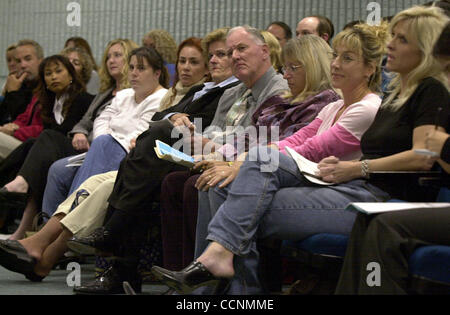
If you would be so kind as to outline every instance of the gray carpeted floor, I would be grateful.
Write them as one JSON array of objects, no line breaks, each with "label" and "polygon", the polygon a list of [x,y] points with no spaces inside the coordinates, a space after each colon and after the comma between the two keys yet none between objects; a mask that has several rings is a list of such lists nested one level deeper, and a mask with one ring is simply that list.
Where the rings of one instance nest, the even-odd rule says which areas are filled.
[{"label": "gray carpeted floor", "polygon": [[[52,271],[42,282],[36,283],[30,281],[21,274],[12,272],[0,266],[0,295],[73,295],[73,288],[68,285],[67,277],[69,281],[75,279],[71,275],[72,270],[63,270],[57,269]],[[94,279],[94,272],[95,268],[93,258],[87,258],[86,264],[80,264],[81,284],[95,280]],[[142,294],[158,295],[166,291],[168,287],[156,284],[144,284],[142,288]],[[11,235],[0,234],[0,239],[6,239]]]},{"label": "gray carpeted floor", "polygon": [[[71,270],[53,270],[42,282],[36,283],[29,281],[21,274],[12,272],[0,266],[0,295],[73,295],[72,287],[67,284],[67,279],[72,280],[75,278],[71,275]],[[94,264],[80,264],[81,278],[81,284],[92,281],[94,278]],[[142,288],[142,294],[149,295],[157,295],[166,291],[167,287],[162,285],[144,284]]]}]

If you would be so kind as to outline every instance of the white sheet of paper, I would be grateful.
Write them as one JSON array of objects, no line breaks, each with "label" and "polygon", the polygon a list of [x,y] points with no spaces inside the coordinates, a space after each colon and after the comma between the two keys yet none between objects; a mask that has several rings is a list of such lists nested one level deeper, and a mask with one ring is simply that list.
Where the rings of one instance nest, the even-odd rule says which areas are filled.
[{"label": "white sheet of paper", "polygon": [[351,204],[346,208],[349,210],[356,210],[368,214],[374,214],[386,212],[408,210],[414,209],[431,208],[445,208],[450,209],[450,203],[428,202],[429,203],[401,202],[356,202]]},{"label": "white sheet of paper", "polygon": [[[317,166],[318,164],[307,159],[301,155],[299,154],[294,150],[288,147],[285,147],[285,150],[289,153],[296,163],[300,171],[301,172],[305,172],[311,174],[315,174],[319,171]],[[321,185],[333,185],[333,183],[323,181],[314,177],[303,174],[310,182]]]},{"label": "white sheet of paper", "polygon": [[86,152],[70,157],[68,160],[68,162],[71,163],[77,161],[82,161],[84,160],[87,153],[88,152]]}]

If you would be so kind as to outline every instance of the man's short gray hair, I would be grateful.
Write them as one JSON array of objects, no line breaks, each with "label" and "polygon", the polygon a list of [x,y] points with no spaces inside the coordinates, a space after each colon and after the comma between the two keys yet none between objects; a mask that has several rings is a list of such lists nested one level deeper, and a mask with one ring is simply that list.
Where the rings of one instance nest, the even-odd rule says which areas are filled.
[{"label": "man's short gray hair", "polygon": [[34,47],[35,49],[36,55],[38,59],[43,59],[44,57],[44,53],[42,48],[40,44],[33,40],[29,39],[22,39],[24,40],[20,40],[16,45],[16,48],[22,46],[27,46],[29,45]]},{"label": "man's short gray hair", "polygon": [[252,38],[255,43],[259,45],[263,45],[266,44],[265,40],[261,33],[261,30],[255,28],[248,25],[244,25],[242,26],[238,26],[233,28],[229,30],[227,37],[229,36],[235,31],[239,29],[244,29],[244,31],[251,35]]}]

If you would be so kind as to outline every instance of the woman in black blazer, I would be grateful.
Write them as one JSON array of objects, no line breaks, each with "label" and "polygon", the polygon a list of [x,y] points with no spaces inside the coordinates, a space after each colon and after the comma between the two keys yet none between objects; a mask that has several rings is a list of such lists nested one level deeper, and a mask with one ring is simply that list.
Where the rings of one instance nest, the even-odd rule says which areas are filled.
[{"label": "woman in black blazer", "polygon": [[[39,83],[36,91],[39,101],[44,128],[60,134],[65,135],[81,118],[85,112],[93,97],[85,92],[85,87],[69,60],[65,57],[58,55],[54,55],[44,59],[40,65],[39,70]],[[36,156],[38,156],[45,152],[44,148],[35,145],[37,139],[28,139],[11,153],[0,165],[0,172],[1,184],[5,184],[14,177],[20,168],[19,179],[27,178],[43,171],[41,168],[31,167],[21,169],[28,159],[34,161]],[[19,186],[3,186],[0,191],[0,201],[4,203],[9,201],[26,200],[27,194],[21,193]],[[36,164],[30,163],[26,163],[31,166]],[[31,194],[30,200],[34,200]],[[32,151],[36,152],[29,156]],[[31,217],[32,220],[34,212]]]}]

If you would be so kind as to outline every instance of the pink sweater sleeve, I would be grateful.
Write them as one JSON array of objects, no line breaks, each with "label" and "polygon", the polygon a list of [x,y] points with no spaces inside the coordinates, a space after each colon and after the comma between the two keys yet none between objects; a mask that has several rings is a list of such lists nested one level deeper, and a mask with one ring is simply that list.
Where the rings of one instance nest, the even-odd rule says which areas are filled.
[{"label": "pink sweater sleeve", "polygon": [[[316,119],[312,123],[284,141],[279,142],[279,150],[284,153],[284,147],[287,145],[306,158],[315,162],[319,162],[324,158],[332,155],[341,158],[348,159],[360,154],[360,140],[362,135],[369,127],[372,123],[382,99],[374,94],[369,94],[360,101],[349,106],[333,126],[332,123],[337,111],[342,105],[342,101],[330,104],[321,111]],[[303,130],[309,134],[301,134]],[[327,129],[324,128],[328,125],[332,126]],[[314,134],[311,131],[316,130]],[[311,129],[306,129],[311,126]]]},{"label": "pink sweater sleeve", "polygon": [[330,156],[342,157],[352,152],[360,150],[360,140],[338,123],[333,126],[319,135],[312,137],[305,141],[302,145],[294,147],[293,149],[300,154],[311,161],[318,162],[324,158]]},{"label": "pink sweater sleeve", "polygon": [[300,146],[308,139],[315,136],[318,130],[322,123],[322,119],[316,118],[311,123],[297,131],[297,132],[281,141],[275,143],[278,147],[281,152],[286,154],[284,148],[287,146],[293,148]]}]

